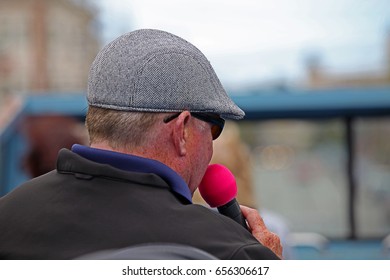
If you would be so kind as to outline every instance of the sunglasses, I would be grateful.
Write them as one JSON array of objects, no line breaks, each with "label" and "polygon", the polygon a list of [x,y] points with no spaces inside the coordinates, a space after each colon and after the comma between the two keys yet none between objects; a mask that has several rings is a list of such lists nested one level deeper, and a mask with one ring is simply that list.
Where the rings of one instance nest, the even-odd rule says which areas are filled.
[{"label": "sunglasses", "polygon": [[[198,119],[208,123],[212,124],[211,128],[212,136],[213,140],[217,139],[220,135],[221,134],[224,127],[225,121],[224,119],[212,114],[204,113],[197,113],[191,112],[191,116]],[[168,123],[179,116],[181,112],[175,114],[164,119],[164,123]]]}]

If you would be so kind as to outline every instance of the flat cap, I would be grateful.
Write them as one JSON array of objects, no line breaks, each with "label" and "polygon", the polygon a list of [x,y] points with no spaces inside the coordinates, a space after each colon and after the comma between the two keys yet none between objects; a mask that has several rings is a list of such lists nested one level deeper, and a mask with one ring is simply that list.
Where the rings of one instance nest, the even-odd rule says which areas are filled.
[{"label": "flat cap", "polygon": [[141,29],[122,35],[107,45],[99,52],[91,66],[89,75],[87,100],[90,106],[126,111],[153,112],[179,112],[185,110],[193,112],[203,112],[219,114],[222,118],[235,119],[242,119],[245,114],[228,96],[210,63],[200,50],[182,38],[164,31],[149,29]]}]

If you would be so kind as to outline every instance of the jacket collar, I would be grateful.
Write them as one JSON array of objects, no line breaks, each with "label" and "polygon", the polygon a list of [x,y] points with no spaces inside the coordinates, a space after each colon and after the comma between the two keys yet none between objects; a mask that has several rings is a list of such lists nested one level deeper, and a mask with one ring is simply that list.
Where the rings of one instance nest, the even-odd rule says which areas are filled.
[{"label": "jacket collar", "polygon": [[172,191],[182,196],[190,203],[192,203],[192,196],[188,186],[182,178],[173,170],[164,164],[158,161],[137,156],[125,154],[117,152],[93,148],[77,144],[76,144],[71,147],[73,152],[89,160],[96,162],[96,163],[107,164],[113,167],[126,171],[145,173],[152,173],[157,175],[163,179],[170,187]]}]

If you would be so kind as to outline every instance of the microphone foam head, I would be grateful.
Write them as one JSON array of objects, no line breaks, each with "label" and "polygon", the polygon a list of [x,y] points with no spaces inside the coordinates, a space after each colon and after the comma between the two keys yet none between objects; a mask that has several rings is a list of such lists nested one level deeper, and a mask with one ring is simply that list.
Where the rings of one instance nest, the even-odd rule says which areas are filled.
[{"label": "microphone foam head", "polygon": [[220,164],[212,164],[209,165],[201,182],[198,188],[201,195],[206,202],[212,207],[218,207],[224,205],[232,200],[236,197],[237,193],[237,188],[236,181],[233,175],[229,169],[224,166]]}]

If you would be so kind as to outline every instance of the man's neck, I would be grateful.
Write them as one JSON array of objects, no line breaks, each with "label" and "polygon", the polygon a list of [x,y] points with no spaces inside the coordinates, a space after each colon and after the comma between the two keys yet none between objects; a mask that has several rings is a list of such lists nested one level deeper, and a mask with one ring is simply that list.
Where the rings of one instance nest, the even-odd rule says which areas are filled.
[{"label": "man's neck", "polygon": [[[162,145],[158,145],[164,148],[156,150],[156,147],[138,147],[131,150],[123,148],[114,148],[106,142],[101,142],[97,143],[91,143],[89,147],[93,148],[111,151],[131,155],[152,159],[160,162],[166,165],[172,169],[177,173],[185,180],[188,185],[189,181],[183,170],[185,171],[186,169],[176,158],[169,153],[169,147]],[[191,189],[191,192],[195,191]]]}]

